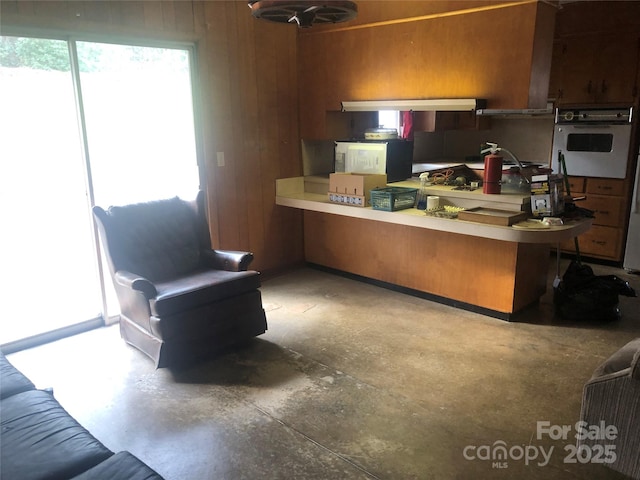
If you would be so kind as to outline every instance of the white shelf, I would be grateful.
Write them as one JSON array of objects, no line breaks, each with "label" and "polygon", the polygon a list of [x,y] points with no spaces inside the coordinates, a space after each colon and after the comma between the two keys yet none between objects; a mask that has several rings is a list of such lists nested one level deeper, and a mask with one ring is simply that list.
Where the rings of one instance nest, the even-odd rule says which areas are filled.
[{"label": "white shelf", "polygon": [[[560,226],[553,226],[544,230],[523,230],[505,226],[499,226],[467,221],[428,216],[422,211],[414,208],[391,212],[375,210],[370,207],[345,206],[329,202],[326,194],[304,192],[304,176],[276,180],[276,204],[294,208],[402,225],[511,242],[524,243],[543,243],[554,244],[571,239],[587,231],[591,227],[592,219],[582,219]],[[481,193],[464,191],[451,191],[451,187],[430,187],[430,194],[439,196],[448,203],[469,208],[479,206],[489,206],[493,208],[519,211],[527,204],[526,197],[522,195],[486,195]],[[392,186],[410,186],[411,182],[397,182]],[[462,201],[474,203],[472,205],[461,205]],[[494,199],[486,197],[499,197]]]}]

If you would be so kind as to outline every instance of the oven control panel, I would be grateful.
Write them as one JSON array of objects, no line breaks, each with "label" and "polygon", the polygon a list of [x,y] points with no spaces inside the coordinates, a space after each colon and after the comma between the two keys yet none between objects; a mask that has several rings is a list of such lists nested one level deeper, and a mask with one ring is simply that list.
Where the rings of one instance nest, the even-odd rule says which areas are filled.
[{"label": "oven control panel", "polygon": [[579,124],[583,123],[598,124],[619,124],[632,123],[633,106],[627,108],[605,108],[599,109],[595,108],[585,109],[570,109],[558,108],[556,111],[555,124]]}]

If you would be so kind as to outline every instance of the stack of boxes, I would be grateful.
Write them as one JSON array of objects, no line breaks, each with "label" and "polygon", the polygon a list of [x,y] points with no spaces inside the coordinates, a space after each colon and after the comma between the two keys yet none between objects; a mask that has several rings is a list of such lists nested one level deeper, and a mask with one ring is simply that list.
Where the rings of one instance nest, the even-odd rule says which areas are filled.
[{"label": "stack of boxes", "polygon": [[328,197],[331,202],[347,205],[362,207],[366,207],[370,205],[370,192],[372,189],[386,187],[387,183],[387,174],[381,174],[340,173],[331,173],[329,179],[329,188]]},{"label": "stack of boxes", "polygon": [[559,174],[545,174],[543,175],[533,175],[531,181],[531,208],[533,217],[552,217],[560,215],[564,212],[564,191],[563,176]]}]

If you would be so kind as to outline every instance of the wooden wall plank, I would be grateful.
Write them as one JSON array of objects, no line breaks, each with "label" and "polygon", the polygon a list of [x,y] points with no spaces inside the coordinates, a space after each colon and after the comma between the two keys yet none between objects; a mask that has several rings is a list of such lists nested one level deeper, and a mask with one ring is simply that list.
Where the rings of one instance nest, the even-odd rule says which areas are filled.
[{"label": "wooden wall plank", "polygon": [[64,19],[75,19],[75,7],[72,2],[68,2],[55,0],[53,1],[40,1],[34,2],[35,15],[41,17]]},{"label": "wooden wall plank", "polygon": [[279,137],[278,124],[276,116],[277,90],[276,75],[264,75],[260,73],[275,69],[278,52],[278,32],[271,27],[276,26],[255,22],[251,17],[251,24],[254,32],[252,49],[255,68],[253,82],[255,89],[249,100],[255,102],[256,127],[261,124],[264,128],[256,128],[257,140],[254,153],[258,162],[250,173],[252,179],[251,183],[257,187],[258,191],[250,193],[249,214],[252,237],[258,241],[251,246],[263,254],[267,248],[275,252],[279,250],[277,245],[266,245],[271,243],[265,224],[264,210],[271,208],[265,204],[265,180],[276,178],[272,168],[278,162],[269,162],[268,158],[277,159],[279,155],[277,145]]},{"label": "wooden wall plank", "polygon": [[257,112],[258,108],[256,63],[253,30],[254,22],[249,22],[250,16],[238,15],[238,8],[242,4],[236,3],[229,10],[235,22],[237,39],[234,46],[234,60],[237,69],[231,72],[236,89],[232,93],[233,102],[231,108],[237,111],[239,121],[233,131],[233,141],[237,148],[233,161],[235,165],[233,188],[237,192],[235,210],[238,240],[236,242],[242,249],[249,250],[253,249],[250,226],[250,212],[249,206],[254,195],[259,195],[259,186],[255,182],[255,175],[259,167],[259,150],[260,124]]},{"label": "wooden wall plank", "polygon": [[194,31],[194,15],[193,2],[177,0],[173,2],[174,6],[175,29],[182,31]]},{"label": "wooden wall plank", "polygon": [[[6,0],[2,2],[2,13],[7,14],[16,14],[19,12],[18,7],[18,1],[16,0]],[[0,17],[1,19],[1,15],[0,13]]]},{"label": "wooden wall plank", "polygon": [[144,2],[138,1],[127,1],[125,2],[113,2],[120,4],[120,12],[122,16],[122,24],[128,26],[145,25],[145,13]]},{"label": "wooden wall plank", "polygon": [[194,28],[194,32],[200,36],[204,36],[206,33],[206,18],[205,13],[204,2],[199,1],[192,2]]},{"label": "wooden wall plank", "polygon": [[[264,242],[275,254],[272,262],[280,263],[283,243],[281,231],[286,227],[272,214],[276,210],[275,201],[275,191],[273,179],[281,178],[280,164],[292,158],[283,146],[287,142],[290,126],[280,113],[281,109],[282,91],[281,85],[287,84],[279,78],[282,67],[289,59],[282,60],[287,56],[286,42],[288,37],[295,41],[295,37],[290,36],[291,29],[276,28],[282,26],[256,22],[256,57],[258,72],[272,72],[272,75],[259,75],[258,108],[260,121],[264,123],[266,128],[262,129],[260,136],[260,172],[261,196],[256,199],[260,204],[260,223]],[[274,162],[267,161],[269,158],[278,159]]]},{"label": "wooden wall plank", "polygon": [[169,31],[175,29],[176,25],[175,21],[175,17],[174,2],[172,1],[164,1],[166,2],[161,2],[163,15],[163,25],[165,30]]},{"label": "wooden wall plank", "polygon": [[203,160],[206,172],[206,187],[208,195],[208,206],[212,243],[217,249],[220,245],[221,219],[224,209],[216,194],[219,185],[224,185],[223,170],[217,167],[216,152],[223,151],[222,139],[231,137],[232,125],[226,118],[225,103],[230,96],[230,77],[220,74],[220,65],[228,65],[229,59],[229,35],[227,31],[228,25],[226,21],[216,22],[214,18],[218,15],[219,9],[214,13],[209,10],[215,6],[212,2],[200,2],[203,6],[203,12],[205,28],[205,34],[199,45],[198,52],[200,76],[200,88],[202,99],[200,107],[203,124],[203,146],[204,156]]},{"label": "wooden wall plank", "polygon": [[[202,154],[213,243],[215,247],[254,250],[256,257],[252,267],[262,271],[277,270],[302,261],[302,215],[296,210],[275,206],[275,180],[281,176],[300,173],[301,164],[298,143],[297,110],[296,30],[294,26],[273,24],[255,20],[244,2],[226,1],[164,1],[134,2],[130,5],[108,1],[76,2],[29,2],[24,0],[9,7],[2,6],[2,13],[8,12],[17,25],[51,26],[55,28],[109,34],[115,41],[120,34],[126,37],[139,36],[162,40],[170,40],[190,38],[197,42],[198,62],[199,110],[202,121]],[[225,167],[217,167],[217,151],[225,153]]]},{"label": "wooden wall plank", "polygon": [[110,19],[110,9],[108,4],[104,2],[87,1],[77,2],[77,7],[82,10],[83,21],[105,23],[109,23]]},{"label": "wooden wall plank", "polygon": [[317,25],[313,27],[316,31],[341,29],[346,26],[350,27],[370,24],[378,22],[400,21],[421,16],[447,15],[451,12],[470,11],[490,7],[495,7],[501,4],[510,4],[519,1],[523,3],[530,0],[439,0],[435,1],[415,0],[399,0],[377,1],[366,0],[356,2],[358,7],[358,16],[346,24],[339,24]]},{"label": "wooden wall plank", "polygon": [[[279,131],[278,157],[279,161],[277,165],[270,163],[268,165],[275,167],[270,176],[277,178],[288,178],[302,175],[302,169],[300,159],[300,144],[299,123],[297,107],[298,103],[298,91],[294,88],[279,88],[276,93],[277,123]],[[304,258],[303,246],[304,247],[302,227],[298,212],[275,205],[275,186],[271,183],[265,186],[265,191],[263,196],[265,205],[273,205],[269,211],[265,212],[268,216],[265,222],[270,227],[268,231],[270,241],[274,250],[280,252],[280,259],[278,263],[286,265]],[[281,29],[278,48],[279,53],[275,67],[277,85],[297,85],[297,63],[291,60],[296,58],[297,49],[295,40],[297,29]],[[283,242],[278,234],[281,230],[288,232],[287,242]]]},{"label": "wooden wall plank", "polygon": [[[17,0],[18,13],[22,15],[35,15],[35,1],[29,0]],[[4,2],[0,2],[0,6],[4,7]],[[5,13],[4,11],[3,9],[3,13]]]},{"label": "wooden wall plank", "polygon": [[[222,95],[216,95],[212,108],[216,111],[214,131],[219,129],[220,133],[214,146],[215,152],[211,152],[211,161],[215,166],[215,182],[209,192],[210,202],[214,203],[217,214],[219,248],[228,248],[235,243],[239,249],[238,220],[238,199],[239,193],[235,187],[235,174],[238,145],[233,141],[235,128],[241,127],[240,121],[234,123],[233,118],[240,115],[241,107],[236,101],[238,92],[231,73],[237,71],[236,19],[233,5],[212,3],[207,5],[207,18],[211,25],[209,30],[210,34],[219,29],[225,33],[224,39],[215,34],[216,44],[212,45],[212,50],[222,44],[225,50],[220,59],[216,55],[211,59],[211,87],[214,91],[220,87]],[[217,167],[216,152],[224,152],[225,167]],[[224,63],[217,63],[216,60],[224,60]]]},{"label": "wooden wall plank", "polygon": [[144,23],[145,27],[154,30],[162,30],[164,25],[163,12],[162,2],[156,1],[143,1],[144,13]]}]

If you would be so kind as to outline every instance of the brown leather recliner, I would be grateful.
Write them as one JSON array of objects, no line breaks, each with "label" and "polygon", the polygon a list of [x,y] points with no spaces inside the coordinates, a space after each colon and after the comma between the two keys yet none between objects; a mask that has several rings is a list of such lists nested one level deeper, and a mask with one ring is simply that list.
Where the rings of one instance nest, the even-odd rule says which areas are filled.
[{"label": "brown leather recliner", "polygon": [[178,197],[123,206],[112,206],[105,210],[96,205],[93,210],[120,307],[120,331],[123,339],[151,357],[159,367],[184,364],[219,351],[238,342],[264,333],[268,329],[261,298],[259,271],[246,270],[253,259],[253,253],[212,249],[204,205],[204,192],[200,191],[194,201],[185,201]]}]

